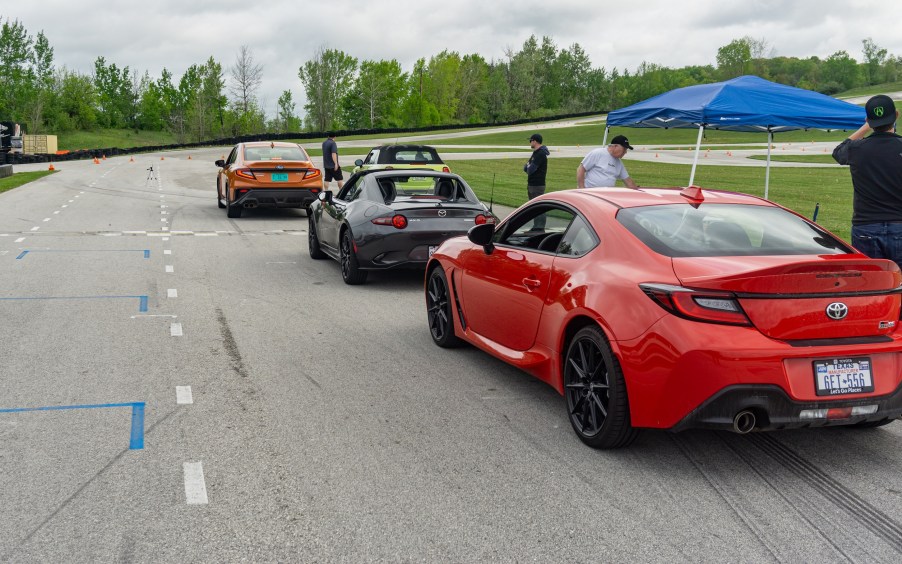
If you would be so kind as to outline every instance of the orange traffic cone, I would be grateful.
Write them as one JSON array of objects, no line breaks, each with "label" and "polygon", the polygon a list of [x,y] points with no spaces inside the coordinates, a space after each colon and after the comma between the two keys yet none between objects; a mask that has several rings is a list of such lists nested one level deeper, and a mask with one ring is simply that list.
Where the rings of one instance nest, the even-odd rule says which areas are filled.
[{"label": "orange traffic cone", "polygon": [[805,150],[804,146],[803,148],[802,146],[801,151],[803,151],[804,153]]},{"label": "orange traffic cone", "polygon": [[191,155],[188,155],[188,160],[192,160],[192,159]]},{"label": "orange traffic cone", "polygon": [[49,165],[48,170],[50,171],[54,171],[55,169],[52,162]]},{"label": "orange traffic cone", "polygon": [[131,156],[129,162],[134,162],[134,158],[132,157]]},{"label": "orange traffic cone", "polygon": [[99,158],[93,157],[95,158],[93,160],[94,164],[98,164],[101,162],[97,159]]},{"label": "orange traffic cone", "polygon": [[106,160],[106,157],[104,153],[102,156],[103,161],[104,160]]},{"label": "orange traffic cone", "polygon": [[164,158],[166,157],[161,156],[160,159],[161,161],[166,159]]},{"label": "orange traffic cone", "polygon": [[655,155],[655,158],[658,158],[659,156],[657,152]]}]

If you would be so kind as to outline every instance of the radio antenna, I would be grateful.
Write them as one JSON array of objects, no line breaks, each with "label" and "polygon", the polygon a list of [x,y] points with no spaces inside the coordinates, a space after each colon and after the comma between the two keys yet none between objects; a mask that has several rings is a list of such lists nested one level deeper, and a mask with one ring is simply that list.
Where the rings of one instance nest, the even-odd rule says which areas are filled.
[{"label": "radio antenna", "polygon": [[489,212],[493,214],[493,197],[495,181],[496,173],[493,173],[493,178],[491,187],[490,200]]}]

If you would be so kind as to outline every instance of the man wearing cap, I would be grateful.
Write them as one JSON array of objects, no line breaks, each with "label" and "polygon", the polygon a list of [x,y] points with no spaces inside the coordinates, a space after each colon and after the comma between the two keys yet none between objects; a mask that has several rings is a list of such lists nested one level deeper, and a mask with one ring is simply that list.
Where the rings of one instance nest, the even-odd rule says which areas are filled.
[{"label": "man wearing cap", "polygon": [[590,151],[580,164],[577,170],[577,183],[579,188],[594,187],[611,187],[615,185],[617,179],[621,179],[627,187],[634,189],[639,187],[629,176],[621,160],[628,150],[634,149],[624,135],[618,135],[613,138],[610,145]]},{"label": "man wearing cap", "polygon": [[902,138],[895,133],[895,122],[899,115],[891,98],[884,95],[878,95],[869,99],[866,105],[866,123],[835,148],[832,156],[840,165],[849,165],[853,186],[853,210],[851,236],[853,246],[869,257],[893,260],[902,268],[902,245],[897,244],[902,238]]},{"label": "man wearing cap", "polygon": [[532,199],[544,193],[546,185],[547,165],[547,158],[550,153],[547,147],[542,144],[543,138],[541,134],[536,133],[531,135],[529,139],[530,146],[533,150],[531,157],[524,166],[523,170],[528,174],[527,185],[528,198]]}]

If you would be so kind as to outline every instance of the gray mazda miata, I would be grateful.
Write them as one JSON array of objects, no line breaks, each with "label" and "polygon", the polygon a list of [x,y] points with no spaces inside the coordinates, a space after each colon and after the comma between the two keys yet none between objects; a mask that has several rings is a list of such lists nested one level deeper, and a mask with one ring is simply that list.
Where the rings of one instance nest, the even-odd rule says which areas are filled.
[{"label": "gray mazda miata", "polygon": [[336,195],[326,190],[310,207],[308,232],[309,252],[313,259],[333,258],[339,261],[344,282],[348,284],[363,284],[370,270],[412,267],[424,267],[429,257],[442,242],[451,237],[465,235],[471,226],[487,223],[494,223],[496,219],[459,175],[428,170],[373,170],[354,173]]}]

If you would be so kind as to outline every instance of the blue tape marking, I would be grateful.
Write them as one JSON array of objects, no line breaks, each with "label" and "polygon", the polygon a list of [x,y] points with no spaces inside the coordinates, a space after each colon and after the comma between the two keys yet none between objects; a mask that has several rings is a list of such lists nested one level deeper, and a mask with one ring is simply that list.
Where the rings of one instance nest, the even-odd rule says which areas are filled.
[{"label": "blue tape marking", "polygon": [[137,402],[133,404],[132,413],[132,418],[129,448],[133,450],[142,449],[144,448],[144,416],[145,404],[142,402]]},{"label": "blue tape marking", "polygon": [[16,260],[20,260],[30,252],[27,250],[26,250],[16,257]]},{"label": "blue tape marking", "polygon": [[40,297],[10,297],[0,298],[0,301],[33,300],[69,300],[92,299],[139,299],[139,312],[147,312],[147,296],[133,295],[135,296],[70,296],[58,297],[54,296]]},{"label": "blue tape marking", "polygon": [[145,402],[132,402],[130,403],[92,404],[63,406],[52,406],[29,408],[12,408],[0,409],[0,413],[16,413],[42,411],[60,411],[65,410],[88,409],[108,408],[131,407],[132,411],[129,449],[135,450],[144,448],[144,426]]},{"label": "blue tape marking", "polygon": [[145,259],[149,259],[150,257],[150,250],[145,249],[144,252],[144,257]]}]

